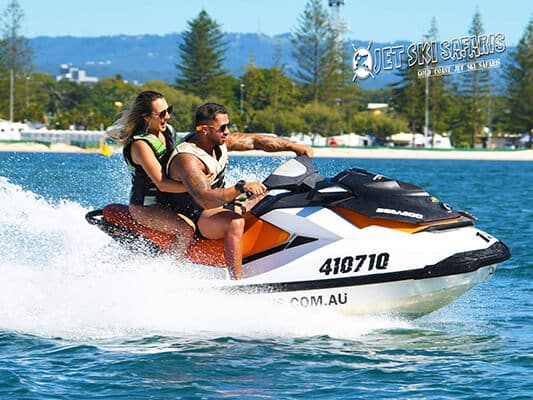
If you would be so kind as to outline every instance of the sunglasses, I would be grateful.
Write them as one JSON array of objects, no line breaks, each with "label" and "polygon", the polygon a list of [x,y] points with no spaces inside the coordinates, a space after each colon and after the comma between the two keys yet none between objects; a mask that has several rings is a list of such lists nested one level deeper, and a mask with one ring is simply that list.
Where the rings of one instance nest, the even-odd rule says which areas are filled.
[{"label": "sunglasses", "polygon": [[200,131],[202,130],[204,126],[210,127],[214,129],[215,129],[216,132],[225,132],[226,130],[230,130],[230,123],[229,123],[221,125],[217,130],[216,127],[213,125],[209,125],[205,124],[196,126],[195,130],[199,132]]},{"label": "sunglasses", "polygon": [[172,114],[173,110],[173,106],[171,105],[169,105],[168,108],[167,108],[163,110],[158,113],[151,113],[157,115],[160,119],[164,118],[167,112],[170,116]]},{"label": "sunglasses", "polygon": [[220,126],[217,130],[216,128],[215,130],[215,126],[211,125],[207,125],[212,128],[217,132],[225,132],[227,129],[229,132],[230,126],[230,125],[229,123],[221,125]]}]

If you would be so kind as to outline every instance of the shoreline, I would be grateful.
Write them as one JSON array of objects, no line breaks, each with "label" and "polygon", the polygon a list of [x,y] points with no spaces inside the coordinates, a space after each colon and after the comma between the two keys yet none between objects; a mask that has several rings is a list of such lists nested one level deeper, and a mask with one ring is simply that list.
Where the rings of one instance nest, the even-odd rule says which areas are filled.
[{"label": "shoreline", "polygon": [[369,158],[374,159],[378,158],[391,159],[423,159],[434,160],[438,159],[447,160],[490,160],[513,161],[533,161],[533,150],[529,149],[519,150],[475,149],[439,149],[387,148],[382,148],[314,148],[316,157],[338,157],[361,158]]},{"label": "shoreline", "polygon": [[36,142],[0,142],[0,152],[34,152],[57,153],[81,153],[79,154],[88,153],[100,153],[100,149],[96,148],[86,149],[77,146],[61,143],[55,143],[48,145]]},{"label": "shoreline", "polygon": [[[374,147],[364,148],[336,147],[314,147],[314,158],[358,158],[381,159],[398,159],[459,160],[482,160],[505,161],[533,161],[533,149],[506,150],[492,149],[443,149],[381,148]],[[0,152],[39,152],[62,153],[98,154],[102,152],[99,148],[85,149],[72,145],[57,143],[48,146],[42,143],[14,142],[4,143],[0,142]],[[292,156],[294,152],[283,152],[271,153],[255,150],[243,152],[230,152],[230,156]],[[110,146],[111,153],[121,153],[121,148]]]},{"label": "shoreline", "polygon": [[[313,148],[314,154],[313,158],[350,158],[373,159],[398,159],[443,160],[477,160],[500,161],[533,161],[533,149],[515,150],[484,150],[479,149],[467,150],[445,149],[423,149],[401,148],[359,148],[337,147],[317,147]],[[230,152],[230,156],[266,156],[279,155],[289,156],[295,154],[292,152],[286,152],[270,153],[262,151],[252,150],[244,152]]]}]

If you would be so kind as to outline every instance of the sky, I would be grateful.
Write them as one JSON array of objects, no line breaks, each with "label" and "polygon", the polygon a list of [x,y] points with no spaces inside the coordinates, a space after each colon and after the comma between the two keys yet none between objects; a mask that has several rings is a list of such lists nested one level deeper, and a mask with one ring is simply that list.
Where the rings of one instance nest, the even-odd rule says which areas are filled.
[{"label": "sky", "polygon": [[[156,1],[142,0],[47,0],[17,0],[25,14],[21,31],[25,37],[52,36],[92,37],[114,35],[137,35],[152,34],[161,35],[188,30],[187,22],[195,18],[203,8],[221,25],[224,32],[250,33],[261,33],[271,36],[295,31],[300,17],[308,0],[160,0]],[[347,38],[380,42],[393,42],[399,40],[420,41],[428,31],[432,17],[436,17],[440,40],[446,40],[468,34],[475,11],[479,7],[485,33],[504,33],[508,47],[516,45],[524,33],[529,21],[533,16],[533,0],[508,0],[503,2],[492,0],[450,0],[442,1],[404,0],[344,0],[344,5],[340,7],[340,14],[349,28]],[[0,11],[4,12],[10,0],[0,0]],[[321,0],[328,9],[328,0]]]}]

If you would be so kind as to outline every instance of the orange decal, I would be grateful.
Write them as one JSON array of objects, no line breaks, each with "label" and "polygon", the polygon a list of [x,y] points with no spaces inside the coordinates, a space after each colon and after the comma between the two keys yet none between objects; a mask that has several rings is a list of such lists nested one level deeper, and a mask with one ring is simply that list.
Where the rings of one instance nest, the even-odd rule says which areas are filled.
[{"label": "orange decal", "polygon": [[365,228],[369,226],[380,226],[408,233],[414,233],[422,231],[431,226],[451,224],[458,222],[462,219],[458,218],[446,218],[438,220],[422,221],[419,223],[412,223],[382,218],[372,218],[342,207],[334,206],[331,209],[360,228]]}]

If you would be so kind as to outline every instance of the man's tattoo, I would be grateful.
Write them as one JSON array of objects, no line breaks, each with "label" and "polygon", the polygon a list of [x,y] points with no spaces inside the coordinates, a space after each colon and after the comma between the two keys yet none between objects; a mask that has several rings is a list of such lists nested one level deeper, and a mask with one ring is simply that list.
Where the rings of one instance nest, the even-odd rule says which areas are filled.
[{"label": "man's tattoo", "polygon": [[229,148],[231,150],[263,150],[269,152],[273,152],[287,150],[289,149],[289,142],[283,139],[276,137],[264,135],[253,135],[239,134],[234,137]]}]

